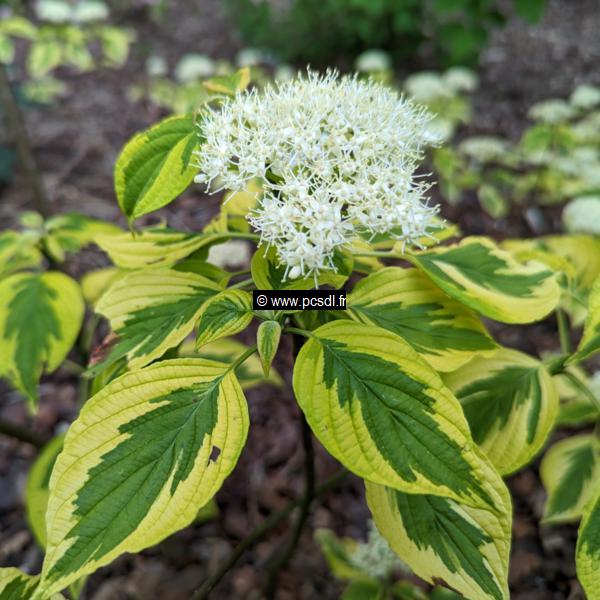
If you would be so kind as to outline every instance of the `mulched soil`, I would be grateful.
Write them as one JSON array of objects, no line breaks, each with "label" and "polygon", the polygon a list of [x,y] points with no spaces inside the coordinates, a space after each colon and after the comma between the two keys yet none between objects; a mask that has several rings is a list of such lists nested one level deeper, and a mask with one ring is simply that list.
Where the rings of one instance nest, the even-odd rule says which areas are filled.
[{"label": "mulched soil", "polygon": [[[122,10],[116,19],[135,28],[139,36],[127,66],[120,73],[106,70],[85,75],[62,74],[73,91],[53,107],[29,112],[27,117],[38,162],[56,210],[73,210],[125,224],[114,199],[111,168],[123,143],[135,132],[163,116],[155,107],[144,103],[132,104],[125,95],[128,83],[143,78],[143,63],[151,48],[165,55],[172,66],[186,52],[202,52],[214,57],[232,57],[242,45],[215,0],[188,2],[180,0],[169,3],[163,24],[151,23],[143,2],[131,2],[135,10]],[[301,494],[303,478],[298,409],[289,390],[266,386],[248,392],[251,426],[248,442],[236,469],[216,497],[221,512],[217,520],[187,528],[153,548],[135,556],[125,556],[91,576],[83,598],[96,600],[145,599],[186,600],[241,539],[267,516]],[[474,99],[475,117],[470,131],[518,137],[525,125],[527,106],[542,98],[567,96],[577,83],[600,83],[600,37],[600,7],[597,0],[550,0],[548,13],[540,24],[530,27],[513,18],[505,29],[495,34],[478,68],[482,83]],[[510,583],[515,600],[575,600],[584,597],[575,575],[573,556],[576,527],[539,527],[544,495],[536,464],[509,478],[515,512]],[[362,483],[350,474],[337,487],[316,502],[294,558],[280,578],[277,599],[337,598],[344,586],[333,579],[311,535],[317,527],[334,528],[338,534],[364,538],[368,516]],[[0,435],[0,566],[14,565],[34,574],[40,568],[42,556],[27,528],[22,501],[27,472],[36,452],[31,446]],[[0,416],[30,428],[46,438],[65,429],[77,414],[76,380],[63,369],[42,381],[40,411],[34,420],[27,416],[21,397],[0,381]],[[533,227],[520,209],[498,222],[483,214],[474,198],[467,198],[458,207],[444,207],[444,215],[460,224],[466,234],[487,234],[497,238],[537,235],[558,229],[558,211],[544,211],[542,230]],[[266,565],[288,531],[288,521],[244,556],[213,593],[214,598],[259,598]],[[193,190],[152,219],[165,218],[175,228],[201,227],[217,209],[218,199]],[[558,348],[551,318],[544,323],[521,328],[493,325],[494,333],[501,343],[535,354]],[[1,190],[0,227],[14,225],[18,211],[29,208],[27,186],[17,178],[12,186]],[[88,251],[67,267],[74,275],[103,264],[104,259],[99,252]],[[320,482],[337,470],[337,464],[317,443],[317,474]],[[282,373],[290,372],[292,350],[286,346],[277,358],[276,368]]]}]

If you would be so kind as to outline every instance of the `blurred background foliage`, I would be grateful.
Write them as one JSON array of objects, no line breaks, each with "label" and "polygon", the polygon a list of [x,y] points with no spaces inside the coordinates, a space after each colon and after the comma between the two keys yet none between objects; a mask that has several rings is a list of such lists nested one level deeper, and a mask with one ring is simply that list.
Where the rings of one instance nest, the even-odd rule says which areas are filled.
[{"label": "blurred background foliage", "polygon": [[[586,83],[575,88],[569,98],[548,99],[531,105],[528,124],[517,139],[499,134],[478,133],[473,124],[472,98],[479,92],[479,79],[475,68],[493,30],[502,27],[509,17],[536,24],[543,16],[547,0],[223,0],[221,7],[245,44],[232,59],[191,52],[174,57],[146,39],[136,45],[136,27],[150,23],[158,30],[168,27],[169,3],[162,0],[38,0],[34,2],[9,1],[1,8],[0,35],[0,61],[6,65],[16,98],[25,110],[51,105],[69,93],[68,74],[123,68],[132,59],[143,67],[136,77],[123,79],[128,102],[152,105],[167,114],[193,111],[207,96],[203,80],[228,75],[241,67],[250,67],[253,86],[289,79],[308,65],[321,67],[336,66],[384,82],[427,106],[435,116],[431,130],[445,142],[429,155],[442,199],[455,206],[474,193],[485,213],[498,220],[508,216],[513,205],[550,205],[571,202],[564,218],[568,231],[595,231],[595,221],[579,216],[598,209],[600,193],[600,89]],[[0,181],[11,180],[16,156],[8,143],[0,137]],[[425,65],[436,68],[418,71]]]},{"label": "blurred background foliage", "polygon": [[[32,5],[16,0],[10,0],[3,7],[0,3],[0,64],[6,65],[8,76],[15,81],[13,92],[19,104],[25,109],[39,107],[52,103],[68,92],[66,83],[54,75],[55,70],[64,67],[76,72],[85,73],[101,67],[118,68],[123,66],[128,56],[130,45],[136,37],[132,29],[112,25],[109,21],[110,13],[109,6],[100,0],[87,0],[80,2],[69,2],[65,0],[39,0]],[[0,134],[0,183],[11,181],[15,157],[12,150]],[[0,107],[0,118],[6,120],[2,105]]]},{"label": "blurred background foliage", "polygon": [[[506,15],[495,0],[226,0],[229,10],[246,41],[251,45],[267,48],[283,60],[304,61],[321,67],[347,56],[355,56],[371,48],[380,48],[387,51],[396,60],[422,55],[431,57],[442,66],[461,64],[474,65],[492,30],[505,23]],[[543,13],[546,0],[513,0],[513,10],[530,22],[537,22]]]}]

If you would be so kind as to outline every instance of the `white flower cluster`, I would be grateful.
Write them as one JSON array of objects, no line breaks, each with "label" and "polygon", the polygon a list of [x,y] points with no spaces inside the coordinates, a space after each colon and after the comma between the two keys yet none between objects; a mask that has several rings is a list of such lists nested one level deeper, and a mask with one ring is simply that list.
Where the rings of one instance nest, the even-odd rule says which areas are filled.
[{"label": "white flower cluster", "polygon": [[566,101],[562,99],[548,99],[535,104],[528,110],[528,115],[531,119],[551,124],[556,124],[568,121],[576,115],[576,111],[574,107]]},{"label": "white flower cluster", "polygon": [[600,196],[582,196],[573,200],[567,204],[562,213],[562,219],[566,230],[570,233],[582,233],[592,235],[600,235]]},{"label": "white flower cluster", "polygon": [[422,197],[429,186],[416,178],[414,172],[421,158],[423,146],[437,142],[427,133],[428,113],[381,85],[331,73],[323,76],[310,73],[305,77],[259,91],[239,94],[216,110],[210,110],[200,124],[202,144],[197,156],[200,174],[195,181],[206,183],[212,191],[244,189],[250,180],[259,179],[263,188],[258,208],[248,216],[251,225],[261,233],[261,242],[275,247],[280,261],[287,266],[286,276],[293,278],[333,268],[334,251],[360,235],[387,233],[407,243],[416,243],[424,235],[438,207],[429,207]]},{"label": "white flower cluster", "polygon": [[385,580],[395,571],[399,571],[405,575],[412,573],[410,569],[391,549],[388,543],[378,530],[373,521],[369,521],[368,539],[366,543],[358,544],[350,558],[351,562],[360,570],[366,573],[376,579]]}]

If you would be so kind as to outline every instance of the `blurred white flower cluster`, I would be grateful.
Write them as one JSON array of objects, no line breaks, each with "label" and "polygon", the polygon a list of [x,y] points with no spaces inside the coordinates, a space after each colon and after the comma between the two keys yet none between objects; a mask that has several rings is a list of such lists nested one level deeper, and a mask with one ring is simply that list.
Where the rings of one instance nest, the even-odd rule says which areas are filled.
[{"label": "blurred white flower cluster", "polygon": [[388,578],[393,571],[399,571],[406,575],[411,573],[410,569],[391,549],[388,543],[378,530],[373,521],[369,521],[368,539],[366,543],[358,544],[355,550],[351,556],[351,561],[359,570],[363,571],[373,578],[384,580]]},{"label": "blurred white flower cluster", "polygon": [[211,191],[244,189],[250,180],[259,179],[263,191],[257,208],[247,219],[261,233],[261,242],[277,249],[279,259],[286,267],[286,276],[293,278],[333,268],[334,251],[360,235],[390,234],[396,239],[415,244],[425,235],[437,208],[428,206],[423,197],[429,185],[414,175],[425,145],[437,142],[426,131],[430,116],[425,110],[400,97],[393,91],[377,84],[331,73],[321,76],[311,73],[306,76],[277,86],[238,95],[217,109],[209,111],[200,123],[202,146],[196,154],[200,172],[195,181],[206,183]]},{"label": "blurred white flower cluster", "polygon": [[562,219],[566,230],[570,233],[581,233],[593,235],[600,235],[600,196],[593,195],[576,198],[567,204],[564,209],[562,215]]},{"label": "blurred white flower cluster", "polygon": [[82,0],[74,2],[67,0],[39,0],[35,5],[35,11],[38,18],[43,21],[58,23],[72,22],[77,23],[85,23],[107,19],[109,15],[109,8],[104,2],[97,0]]}]

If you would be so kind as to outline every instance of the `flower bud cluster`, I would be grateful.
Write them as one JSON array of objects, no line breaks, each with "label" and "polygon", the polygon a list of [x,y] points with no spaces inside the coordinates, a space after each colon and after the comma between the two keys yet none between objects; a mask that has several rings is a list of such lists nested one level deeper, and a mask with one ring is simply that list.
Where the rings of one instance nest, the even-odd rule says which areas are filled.
[{"label": "flower bud cluster", "polygon": [[423,197],[429,185],[414,175],[425,146],[435,142],[426,131],[430,116],[425,110],[398,96],[394,91],[373,82],[331,73],[321,76],[309,72],[307,76],[264,89],[241,93],[218,108],[209,110],[200,123],[202,146],[196,154],[200,172],[195,181],[206,183],[211,191],[244,189],[250,180],[258,179],[263,187],[257,209],[248,216],[250,224],[261,234],[261,243],[274,246],[291,279],[333,268],[334,252],[357,237],[387,233],[408,243],[416,243],[425,234],[438,207],[429,207]]}]

